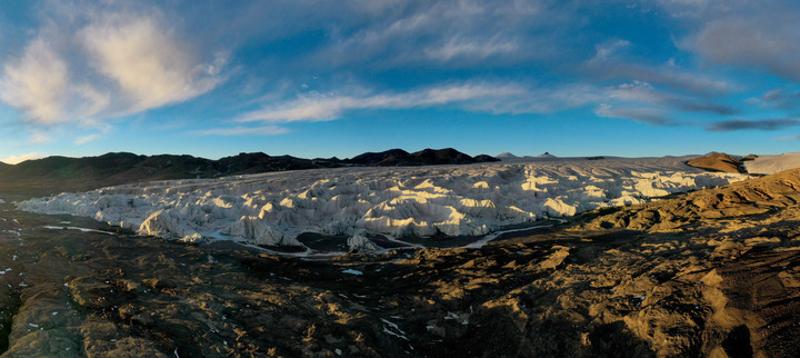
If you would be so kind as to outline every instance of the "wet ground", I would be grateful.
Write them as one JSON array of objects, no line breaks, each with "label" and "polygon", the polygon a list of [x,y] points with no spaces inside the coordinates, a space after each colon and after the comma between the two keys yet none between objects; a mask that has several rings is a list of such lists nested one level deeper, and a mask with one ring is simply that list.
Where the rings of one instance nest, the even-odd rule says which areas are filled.
[{"label": "wet ground", "polygon": [[800,177],[778,178],[774,183],[730,190],[698,192],[640,207],[587,215],[564,227],[500,238],[479,249],[441,248],[390,250],[379,254],[351,254],[325,259],[289,258],[230,243],[192,245],[136,236],[84,219],[20,213],[5,203],[0,214],[0,348],[5,356],[110,357],[140,356],[171,357],[281,356],[286,357],[493,357],[800,356],[800,285],[800,192]]}]

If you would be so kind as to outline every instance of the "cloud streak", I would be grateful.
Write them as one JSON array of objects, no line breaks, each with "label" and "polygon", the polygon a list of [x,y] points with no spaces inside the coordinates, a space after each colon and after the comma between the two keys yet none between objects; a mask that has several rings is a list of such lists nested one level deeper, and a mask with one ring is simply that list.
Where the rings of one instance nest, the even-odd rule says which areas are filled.
[{"label": "cloud streak", "polygon": [[654,108],[640,107],[617,107],[607,104],[602,104],[595,109],[594,113],[601,117],[612,118],[631,119],[639,122],[656,125],[667,125],[674,124],[674,121],[667,116],[664,112]]},{"label": "cloud streak", "polygon": [[800,91],[793,91],[781,89],[774,89],[765,93],[761,96],[757,98],[751,98],[751,102],[758,104],[764,107],[788,110],[792,110],[800,108]]},{"label": "cloud streak", "polygon": [[260,109],[246,113],[237,119],[238,122],[306,122],[335,120],[355,111],[370,110],[405,110],[418,108],[443,107],[500,115],[544,114],[594,105],[594,113],[601,117],[629,119],[649,124],[666,125],[676,123],[675,111],[683,112],[722,115],[734,114],[739,110],[704,99],[697,99],[659,90],[646,82],[635,81],[617,86],[601,87],[581,84],[536,88],[513,82],[500,83],[468,82],[419,88],[403,92],[379,92],[356,89],[343,94],[303,95],[283,100],[270,99],[269,104]]},{"label": "cloud streak", "polygon": [[193,134],[204,136],[267,136],[280,135],[289,133],[288,129],[283,127],[275,126],[247,127],[239,126],[227,128],[223,127],[219,128],[212,128],[190,132]]},{"label": "cloud streak", "polygon": [[[492,110],[492,102],[499,99],[524,96],[528,92],[524,88],[514,85],[472,84],[458,84],[432,87],[413,91],[398,93],[361,93],[342,95],[319,95],[305,96],[267,107],[246,114],[239,118],[239,122],[252,122],[256,121],[275,122],[321,121],[337,119],[347,112],[357,110],[384,109],[406,109],[457,104],[479,108],[488,111]],[[505,112],[512,112],[512,109],[496,109]]]},{"label": "cloud streak", "polygon": [[723,132],[728,131],[753,130],[772,131],[800,125],[800,120],[792,118],[780,118],[778,119],[744,120],[732,120],[717,122],[707,127],[711,131]]}]

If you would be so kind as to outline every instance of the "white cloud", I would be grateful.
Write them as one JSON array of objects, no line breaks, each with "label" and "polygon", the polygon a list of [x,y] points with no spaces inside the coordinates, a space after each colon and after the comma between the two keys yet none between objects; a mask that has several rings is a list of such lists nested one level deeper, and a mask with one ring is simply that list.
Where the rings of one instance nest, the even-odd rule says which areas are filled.
[{"label": "white cloud", "polygon": [[36,38],[27,47],[20,58],[5,65],[3,71],[3,75],[0,79],[0,99],[12,106],[20,108],[26,112],[32,120],[45,123],[51,123],[63,120],[62,116],[69,85],[67,66],[65,62],[43,38]]},{"label": "white cloud", "polygon": [[189,48],[174,35],[171,30],[152,18],[111,16],[108,20],[92,24],[81,31],[80,37],[98,71],[116,82],[124,96],[130,100],[130,107],[127,111],[136,112],[186,100],[207,92],[216,86],[220,80],[218,75],[224,60],[221,56],[212,64],[204,64],[195,59]]},{"label": "white cloud", "polygon": [[600,117],[630,119],[644,123],[660,125],[666,125],[674,122],[661,110],[656,108],[644,107],[620,107],[608,104],[601,104],[595,109],[594,113]]},{"label": "white cloud", "polygon": [[612,56],[621,50],[630,46],[632,44],[628,41],[623,39],[616,39],[609,41],[596,45],[595,50],[595,57],[590,61],[600,61],[605,60]]},{"label": "white cloud", "polygon": [[85,126],[101,126],[105,119],[138,113],[171,104],[185,101],[210,91],[223,80],[222,70],[226,63],[225,51],[199,50],[196,42],[183,37],[169,26],[158,12],[102,11],[99,5],[84,12],[63,14],[57,11],[44,18],[36,36],[20,50],[18,55],[11,55],[0,73],[0,101],[20,110],[29,121],[45,126],[77,124]]},{"label": "white cloud", "polygon": [[516,41],[508,39],[494,38],[487,40],[477,40],[458,38],[451,38],[440,46],[428,48],[424,52],[426,56],[432,59],[444,62],[455,60],[481,61],[494,56],[511,54],[519,50],[520,46]]},{"label": "white cloud", "polygon": [[40,153],[32,152],[33,153],[28,153],[17,155],[13,155],[2,158],[0,161],[9,164],[17,164],[29,160],[39,159],[43,157]]}]

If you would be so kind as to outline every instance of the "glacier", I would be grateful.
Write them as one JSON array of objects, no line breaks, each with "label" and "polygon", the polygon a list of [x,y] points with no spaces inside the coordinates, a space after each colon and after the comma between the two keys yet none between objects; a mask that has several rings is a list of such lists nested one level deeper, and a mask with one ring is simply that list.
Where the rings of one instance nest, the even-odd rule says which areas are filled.
[{"label": "glacier", "polygon": [[684,165],[685,158],[660,158],[587,160],[583,159],[535,160],[526,162],[494,163],[454,166],[322,169],[269,173],[211,179],[174,180],[121,185],[80,193],[63,193],[49,197],[32,199],[17,203],[19,209],[36,213],[81,216],[130,229],[142,235],[189,241],[208,239],[227,239],[255,245],[304,246],[297,238],[304,233],[349,237],[348,244],[351,248],[375,248],[365,235],[374,234],[390,237],[481,236],[512,226],[532,223],[544,218],[567,217],[596,208],[633,205],[674,193],[727,184],[748,178],[741,174],[704,172]]},{"label": "glacier", "polygon": [[762,155],[750,160],[743,162],[747,173],[759,175],[768,175],[777,173],[782,171],[794,169],[800,167],[800,153],[795,152],[791,153],[785,153],[777,155]]}]

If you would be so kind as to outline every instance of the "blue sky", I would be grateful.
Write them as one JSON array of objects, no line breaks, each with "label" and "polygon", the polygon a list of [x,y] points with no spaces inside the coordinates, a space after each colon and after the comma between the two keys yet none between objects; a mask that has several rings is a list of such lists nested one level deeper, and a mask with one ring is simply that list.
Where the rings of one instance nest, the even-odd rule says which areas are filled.
[{"label": "blue sky", "polygon": [[792,1],[684,0],[619,1],[510,0],[506,1],[283,0],[261,1],[37,1],[1,0],[0,5],[0,160],[11,162],[49,155],[83,156],[121,150],[139,153],[184,153],[215,158],[248,150],[311,157],[347,157],[362,152],[395,148],[454,147],[472,154],[506,152],[536,154],[546,151],[565,156],[608,154],[630,156],[702,153],[714,150],[738,154],[800,151],[800,4]]}]

